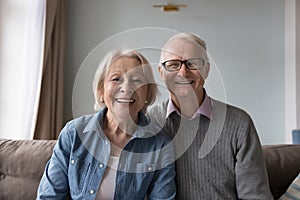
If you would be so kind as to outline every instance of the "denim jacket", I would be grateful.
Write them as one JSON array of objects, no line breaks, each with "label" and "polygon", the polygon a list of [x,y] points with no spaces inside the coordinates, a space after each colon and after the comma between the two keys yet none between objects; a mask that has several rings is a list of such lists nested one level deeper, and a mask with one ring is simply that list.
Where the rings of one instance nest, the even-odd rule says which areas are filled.
[{"label": "denim jacket", "polygon": [[[108,109],[104,109],[96,114],[84,116],[70,121],[62,130],[58,140],[53,150],[53,154],[47,164],[38,189],[37,199],[64,199],[68,196],[75,200],[90,199],[95,199],[109,159],[110,151],[110,142],[101,129],[104,117]],[[120,155],[116,177],[116,183],[114,195],[114,200],[129,199],[148,199],[152,200],[165,199],[174,199],[176,192],[175,182],[174,155],[173,147],[167,134],[154,125],[150,124],[142,113],[139,113],[139,120],[137,130],[122,151]]]}]

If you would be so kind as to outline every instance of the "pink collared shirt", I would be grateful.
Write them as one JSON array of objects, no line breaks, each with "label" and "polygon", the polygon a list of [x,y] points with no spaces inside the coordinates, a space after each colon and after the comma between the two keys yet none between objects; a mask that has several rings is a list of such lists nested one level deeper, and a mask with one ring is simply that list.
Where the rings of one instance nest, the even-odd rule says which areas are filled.
[{"label": "pink collared shirt", "polygon": [[[200,106],[191,118],[188,119],[191,120],[197,117],[198,116],[203,115],[210,119],[211,121],[212,117],[212,105],[211,98],[205,93],[204,99]],[[173,112],[177,112],[178,115],[180,115],[185,118],[186,117],[182,116],[171,99],[170,97],[169,100],[166,113],[166,118]]]}]

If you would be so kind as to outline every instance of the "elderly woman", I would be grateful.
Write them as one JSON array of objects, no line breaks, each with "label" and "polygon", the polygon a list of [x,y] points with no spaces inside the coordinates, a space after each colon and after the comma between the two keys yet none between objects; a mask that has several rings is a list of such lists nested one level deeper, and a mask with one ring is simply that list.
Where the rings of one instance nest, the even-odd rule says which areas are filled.
[{"label": "elderly woman", "polygon": [[166,133],[148,122],[144,114],[148,106],[155,101],[157,90],[151,67],[146,59],[139,53],[133,50],[117,50],[109,53],[102,60],[96,72],[93,84],[96,109],[100,109],[98,113],[78,118],[68,122],[61,132],[51,158],[47,164],[39,186],[37,199],[65,199],[69,196],[73,199],[131,199],[174,199],[176,191],[174,179],[175,175],[174,166],[174,153],[171,142]]}]

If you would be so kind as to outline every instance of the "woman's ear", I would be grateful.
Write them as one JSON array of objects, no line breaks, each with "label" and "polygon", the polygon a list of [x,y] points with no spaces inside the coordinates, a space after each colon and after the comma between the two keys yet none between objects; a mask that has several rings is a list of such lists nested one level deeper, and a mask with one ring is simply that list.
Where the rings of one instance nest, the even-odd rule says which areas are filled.
[{"label": "woman's ear", "polygon": [[104,93],[103,88],[99,88],[98,91],[98,96],[102,98],[99,99],[103,99]]}]

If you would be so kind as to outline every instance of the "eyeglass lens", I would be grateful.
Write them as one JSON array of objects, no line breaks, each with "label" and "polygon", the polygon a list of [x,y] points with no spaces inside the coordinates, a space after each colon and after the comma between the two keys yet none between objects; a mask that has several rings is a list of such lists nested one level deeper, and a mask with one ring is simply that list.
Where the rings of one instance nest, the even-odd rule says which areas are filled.
[{"label": "eyeglass lens", "polygon": [[166,70],[171,71],[176,71],[180,70],[183,64],[185,64],[186,68],[190,70],[194,70],[199,69],[204,66],[206,61],[203,59],[190,59],[188,60],[183,60],[185,61],[179,60],[169,60],[162,63]]}]

